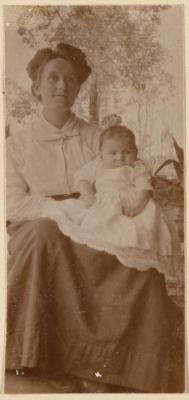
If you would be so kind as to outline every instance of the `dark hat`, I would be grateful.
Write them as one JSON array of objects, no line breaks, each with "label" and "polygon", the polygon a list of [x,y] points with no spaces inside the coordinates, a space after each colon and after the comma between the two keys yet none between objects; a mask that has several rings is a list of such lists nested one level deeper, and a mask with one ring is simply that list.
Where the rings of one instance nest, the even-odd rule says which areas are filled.
[{"label": "dark hat", "polygon": [[27,67],[27,71],[30,78],[34,81],[36,81],[38,77],[38,72],[40,67],[45,64],[52,59],[61,58],[71,62],[74,66],[77,74],[81,84],[87,79],[91,72],[91,69],[87,63],[85,54],[78,48],[75,47],[66,43],[58,43],[54,50],[50,48],[44,48],[38,51],[29,63]]}]

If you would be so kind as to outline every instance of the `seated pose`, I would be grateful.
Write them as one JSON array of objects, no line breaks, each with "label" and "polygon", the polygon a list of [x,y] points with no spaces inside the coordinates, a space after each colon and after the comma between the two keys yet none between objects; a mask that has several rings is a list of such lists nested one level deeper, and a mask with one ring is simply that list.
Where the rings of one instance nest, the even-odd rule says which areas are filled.
[{"label": "seated pose", "polygon": [[[137,149],[134,135],[127,127],[116,125],[105,130],[102,134],[100,140],[100,156],[83,167],[76,174],[76,186],[81,195],[78,200],[67,200],[56,208],[52,207],[52,215],[62,232],[68,235],[76,242],[86,244],[98,250],[103,250],[118,257],[121,263],[128,267],[136,268],[142,271],[152,267],[166,274],[174,274],[172,262],[172,237],[169,225],[161,209],[152,198],[151,193],[153,189],[151,185],[151,177],[143,162],[137,158]],[[47,212],[50,216],[50,205]]]},{"label": "seated pose", "polygon": [[[126,267],[110,250],[99,251],[86,244],[81,244],[62,233],[56,221],[51,219],[53,207],[62,219],[63,198],[76,197],[74,175],[86,164],[96,158],[99,151],[99,129],[74,115],[71,109],[82,84],[91,72],[82,51],[65,43],[59,43],[55,48],[39,50],[29,64],[28,70],[32,83],[32,91],[39,101],[40,112],[18,132],[14,132],[7,138],[7,214],[9,239],[8,246],[7,285],[7,331],[6,370],[16,371],[15,380],[23,379],[27,374],[38,376],[39,387],[35,381],[35,391],[49,392],[65,391],[65,381],[72,386],[66,391],[85,392],[128,392],[165,392],[173,390],[170,372],[172,368],[171,351],[173,319],[177,320],[177,314],[167,294],[164,275],[152,266],[145,271],[138,271],[139,258],[136,257],[136,268]],[[120,183],[127,173],[126,186],[132,185],[144,173],[144,188],[139,182],[140,190],[137,195],[119,187],[120,201],[112,184],[112,192],[106,208],[106,200],[109,196],[110,185],[100,181],[104,174],[103,159],[98,163],[103,172],[97,179],[89,178],[83,173],[78,181],[78,188],[82,193],[80,204],[91,205],[91,209],[83,206],[84,216],[80,215],[80,220],[86,230],[87,221],[96,222],[87,216],[96,207],[100,206],[94,231],[96,241],[100,215],[104,212],[108,230],[112,235],[108,244],[114,244],[114,216],[116,232],[116,218],[126,218],[132,229],[132,245],[138,245],[142,239],[142,251],[145,244],[151,251],[151,233],[155,239],[153,220],[156,208],[150,198],[149,192],[151,188],[142,164],[136,160],[136,148],[133,164],[110,169],[114,173],[123,168]],[[148,223],[150,234],[141,238],[140,223],[148,230]],[[95,183],[97,194],[89,193],[85,187]],[[111,144],[111,140],[103,138],[102,151]],[[129,244],[130,228],[125,232],[124,245]],[[104,176],[104,181],[112,180],[113,176]],[[146,211],[149,222],[142,220]],[[54,378],[59,384],[58,388],[53,386]],[[123,226],[118,238],[124,232]],[[133,215],[138,212],[135,222]],[[115,185],[119,183],[116,176]]]}]

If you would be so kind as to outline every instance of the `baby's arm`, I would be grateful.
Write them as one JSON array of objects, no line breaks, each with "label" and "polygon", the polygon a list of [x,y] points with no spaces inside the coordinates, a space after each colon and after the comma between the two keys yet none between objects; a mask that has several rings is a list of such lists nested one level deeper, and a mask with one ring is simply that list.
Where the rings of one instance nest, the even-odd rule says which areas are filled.
[{"label": "baby's arm", "polygon": [[126,203],[126,207],[123,206],[123,212],[127,215],[131,217],[133,217],[139,214],[140,214],[147,204],[151,196],[151,192],[148,190],[141,190],[134,193],[130,196],[128,196]]}]

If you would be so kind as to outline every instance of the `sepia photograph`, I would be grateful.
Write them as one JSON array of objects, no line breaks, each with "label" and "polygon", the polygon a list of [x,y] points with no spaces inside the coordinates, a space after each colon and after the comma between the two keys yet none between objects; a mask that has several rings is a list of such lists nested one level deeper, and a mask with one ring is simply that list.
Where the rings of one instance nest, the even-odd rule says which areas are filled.
[{"label": "sepia photograph", "polygon": [[153,394],[186,393],[186,331],[185,198],[185,110],[186,104],[185,81],[185,6],[180,4],[80,5],[50,5],[3,5],[4,55],[4,124],[6,175],[6,330],[4,394],[67,394],[78,393]]}]

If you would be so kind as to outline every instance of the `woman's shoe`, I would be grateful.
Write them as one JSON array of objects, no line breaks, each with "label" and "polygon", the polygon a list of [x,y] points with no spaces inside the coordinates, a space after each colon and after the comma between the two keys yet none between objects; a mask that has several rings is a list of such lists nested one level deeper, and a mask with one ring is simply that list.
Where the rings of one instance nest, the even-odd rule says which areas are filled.
[{"label": "woman's shoe", "polygon": [[104,382],[85,380],[79,380],[80,390],[81,393],[144,393],[135,389],[119,386],[103,383]]},{"label": "woman's shoe", "polygon": [[112,392],[111,387],[111,385],[102,382],[98,382],[86,380],[80,380],[79,382],[80,388],[80,392],[83,393],[110,393]]},{"label": "woman's shoe", "polygon": [[71,379],[71,378],[63,375],[61,376],[53,376],[42,374],[41,375],[39,371],[30,369],[20,369],[15,371],[11,370],[7,371],[5,377],[5,393],[21,394],[25,393],[29,394],[38,393],[50,393],[54,394],[59,393],[79,393],[80,391],[79,383],[75,379]]}]

